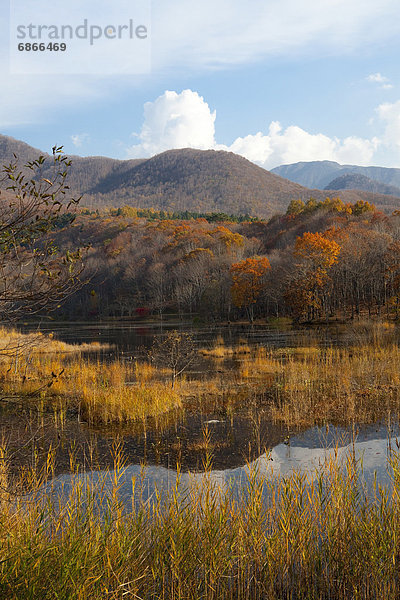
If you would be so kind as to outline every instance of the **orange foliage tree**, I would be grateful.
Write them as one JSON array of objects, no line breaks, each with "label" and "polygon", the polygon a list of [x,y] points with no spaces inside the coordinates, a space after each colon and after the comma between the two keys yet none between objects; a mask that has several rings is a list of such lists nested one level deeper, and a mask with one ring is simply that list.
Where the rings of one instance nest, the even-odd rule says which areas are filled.
[{"label": "orange foliage tree", "polygon": [[340,246],[334,240],[324,236],[323,234],[306,232],[296,240],[294,252],[294,256],[302,260],[297,265],[297,275],[287,289],[286,297],[297,319],[307,313],[310,319],[320,314],[323,308],[327,309],[327,299],[328,285],[331,281],[328,272],[337,261],[340,253]]},{"label": "orange foliage tree", "polygon": [[231,288],[233,303],[240,308],[245,307],[251,322],[254,318],[254,306],[263,288],[263,278],[267,271],[271,268],[269,261],[266,257],[258,256],[245,259],[239,262],[232,264],[230,271],[233,283]]}]

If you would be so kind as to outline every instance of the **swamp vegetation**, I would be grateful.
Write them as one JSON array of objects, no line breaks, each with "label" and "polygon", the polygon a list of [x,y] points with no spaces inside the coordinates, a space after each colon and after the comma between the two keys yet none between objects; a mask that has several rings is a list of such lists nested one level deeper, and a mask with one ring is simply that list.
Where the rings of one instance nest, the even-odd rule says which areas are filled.
[{"label": "swamp vegetation", "polygon": [[[9,599],[40,598],[244,599],[329,598],[397,598],[399,589],[400,477],[398,446],[394,443],[386,458],[390,485],[365,486],[361,459],[351,452],[344,457],[336,451],[309,472],[299,470],[283,476],[260,470],[253,459],[283,440],[290,445],[290,435],[314,425],[329,427],[334,424],[356,428],[364,424],[398,420],[400,397],[400,355],[396,324],[379,322],[356,327],[335,344],[322,344],[308,336],[305,345],[270,346],[243,338],[229,346],[222,335],[207,344],[197,344],[194,333],[164,332],[162,339],[186,334],[193,341],[192,351],[183,353],[187,366],[171,385],[171,369],[156,360],[157,353],[142,352],[137,358],[115,353],[106,344],[70,344],[45,335],[2,330],[0,371],[3,423],[11,413],[29,421],[29,432],[15,439],[4,430],[1,452],[0,597]],[[242,413],[251,425],[252,447],[241,457],[245,475],[239,488],[222,484],[213,470],[214,460],[219,457],[221,440],[213,435],[213,422],[233,422]],[[125,439],[136,434],[148,443],[147,464],[164,464],[163,455],[170,453],[170,466],[178,471],[172,484],[150,493],[140,473],[131,480],[130,501],[122,493],[130,458]],[[198,422],[199,437],[163,445],[162,431],[188,426],[191,415],[204,415]],[[84,453],[74,442],[71,431],[82,427],[108,438],[108,459],[92,438]],[[182,450],[198,457],[192,479],[177,466]],[[56,436],[45,444],[33,425],[51,421]],[[264,437],[265,420],[275,428],[276,439]],[[68,486],[62,487],[63,473],[69,473]],[[60,446],[65,447],[59,468]]]}]

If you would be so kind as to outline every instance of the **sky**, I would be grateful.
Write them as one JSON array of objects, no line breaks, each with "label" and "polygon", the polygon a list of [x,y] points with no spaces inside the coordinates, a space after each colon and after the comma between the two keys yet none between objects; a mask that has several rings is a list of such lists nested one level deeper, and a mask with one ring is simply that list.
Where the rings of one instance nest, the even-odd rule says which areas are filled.
[{"label": "sky", "polygon": [[[0,99],[0,132],[24,141],[48,153],[54,144],[63,145],[66,154],[102,155],[121,159],[147,157],[169,149],[186,147],[233,151],[268,169],[293,162],[316,160],[333,160],[343,164],[374,165],[400,167],[400,33],[399,0],[255,0],[152,0],[149,39],[152,63],[145,73],[123,73],[119,67],[127,52],[114,56],[103,72],[73,74],[63,67],[51,74],[17,73],[11,67],[10,18],[8,0],[0,0],[4,5],[0,26],[0,64],[2,87]],[[109,0],[96,0],[96,10],[91,0],[62,2],[53,0],[53,5],[64,6],[70,19],[95,18]],[[39,0],[11,0],[11,15],[17,2],[19,11],[40,6]],[[128,7],[130,0],[116,0]]]}]

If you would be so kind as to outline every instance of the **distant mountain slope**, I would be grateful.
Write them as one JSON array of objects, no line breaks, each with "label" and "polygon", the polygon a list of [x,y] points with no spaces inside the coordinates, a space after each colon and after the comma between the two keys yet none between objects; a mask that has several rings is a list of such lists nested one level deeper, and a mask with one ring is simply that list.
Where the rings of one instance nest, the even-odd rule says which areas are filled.
[{"label": "distant mountain slope", "polygon": [[25,143],[8,136],[0,135],[0,165],[8,164],[14,160],[14,154],[18,156],[20,164],[22,165],[37,158],[41,155],[48,156],[48,154]]},{"label": "distant mountain slope", "polygon": [[400,188],[400,169],[396,168],[374,167],[365,167],[354,165],[344,165],[331,161],[313,161],[309,162],[302,162],[276,167],[271,172],[307,187],[314,187],[320,189],[326,189],[333,180],[343,175],[356,173],[364,176],[384,184],[394,186]]},{"label": "distant mountain slope", "polygon": [[338,163],[330,161],[315,161],[311,162],[300,162],[292,164],[278,166],[270,171],[291,181],[310,188],[324,189],[333,179],[339,175],[341,167]]},{"label": "distant mountain slope", "polygon": [[[126,204],[142,208],[172,211],[217,212],[244,214],[266,218],[276,213],[284,213],[291,200],[298,199],[305,201],[312,197],[319,201],[330,195],[340,196],[344,202],[356,202],[364,199],[389,212],[400,207],[400,198],[366,191],[349,190],[345,191],[310,189],[271,173],[240,156],[225,151],[182,149],[168,151],[148,159],[118,160],[102,157],[85,157],[71,156],[72,164],[68,179],[72,195],[84,195],[82,205],[94,207],[119,206]],[[0,165],[11,161],[14,153],[20,157],[22,164],[44,153],[23,143],[5,136],[0,136]],[[44,171],[43,175],[50,178],[50,172]]]},{"label": "distant mountain slope", "polygon": [[[294,198],[309,199],[313,192],[270,173],[240,156],[225,151],[183,149],[168,151],[142,162],[117,177],[106,177],[96,186],[87,190],[87,199],[103,203],[127,203],[142,207],[152,206],[159,209],[169,210],[222,211],[233,213],[246,213],[269,217],[272,213],[285,211],[290,200]],[[325,197],[325,193],[317,192],[318,197]]]},{"label": "distant mountain slope", "polygon": [[400,188],[393,186],[381,183],[364,175],[356,173],[349,173],[340,176],[331,181],[326,188],[328,190],[363,190],[375,193],[396,196],[400,196]]}]

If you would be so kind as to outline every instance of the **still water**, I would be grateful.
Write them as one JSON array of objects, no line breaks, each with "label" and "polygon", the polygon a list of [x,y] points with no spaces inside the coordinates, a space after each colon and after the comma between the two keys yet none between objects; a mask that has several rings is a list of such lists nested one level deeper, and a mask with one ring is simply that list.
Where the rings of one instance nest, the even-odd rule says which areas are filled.
[{"label": "still water", "polygon": [[250,473],[257,473],[257,477],[267,480],[289,476],[295,473],[307,473],[309,483],[316,478],[331,457],[345,464],[349,456],[357,463],[360,474],[360,491],[368,495],[373,493],[375,483],[390,489],[393,481],[392,461],[398,465],[399,431],[397,425],[389,434],[386,425],[364,427],[358,432],[356,438],[343,428],[327,427],[322,428],[314,427],[292,438],[284,443],[280,443],[254,460],[236,468],[215,469],[205,472],[180,472],[178,476],[176,469],[153,465],[130,464],[118,470],[99,470],[79,475],[64,474],[57,477],[46,487],[46,491],[50,490],[57,496],[68,497],[72,489],[79,482],[84,493],[86,488],[99,487],[105,497],[112,489],[118,479],[118,498],[129,509],[132,505],[132,501],[156,502],[157,496],[166,497],[170,491],[175,489],[179,477],[179,493],[184,496],[191,488],[201,489],[205,479],[220,490],[240,496],[241,491],[247,487]]},{"label": "still water", "polygon": [[[202,478],[206,454],[211,458],[213,467],[209,476],[223,488],[240,486],[247,478],[249,470],[254,468],[265,477],[290,475],[295,470],[315,473],[328,457],[336,455],[341,459],[350,453],[362,465],[363,477],[368,487],[376,476],[380,483],[390,484],[391,472],[387,459],[392,452],[398,450],[398,425],[396,421],[389,426],[383,423],[348,428],[329,426],[302,431],[271,423],[261,407],[255,406],[251,411],[246,407],[229,415],[210,408],[168,415],[161,423],[136,424],[113,430],[94,429],[79,421],[76,414],[69,412],[61,431],[52,415],[18,415],[2,411],[0,431],[16,455],[12,467],[16,470],[31,460],[31,449],[23,444],[33,430],[44,457],[49,447],[55,448],[56,460],[55,487],[71,485],[70,460],[72,450],[77,463],[84,464],[92,479],[103,479],[107,486],[113,479],[113,456],[117,442],[128,463],[123,471],[120,492],[127,502],[132,494],[132,478],[140,476],[147,496],[151,498],[156,488],[166,490],[177,481],[177,462],[182,466],[181,481],[184,486]],[[367,339],[371,332],[360,327],[354,328],[336,326],[307,329],[278,328],[265,325],[214,325],[194,326],[188,322],[170,320],[166,323],[117,321],[60,323],[45,320],[40,323],[20,324],[23,331],[41,330],[69,343],[98,342],[110,346],[100,354],[100,359],[117,356],[130,360],[144,356],[156,337],[174,329],[191,333],[198,347],[212,348],[218,336],[229,346],[243,339],[251,346],[263,345],[270,348],[356,344]],[[189,376],[196,377],[215,367],[201,359],[191,367]],[[204,442],[205,434],[210,439],[206,448]]]},{"label": "still water", "polygon": [[53,333],[56,338],[69,343],[84,343],[97,342],[111,346],[113,353],[118,355],[125,354],[129,357],[139,356],[151,347],[155,337],[165,335],[168,331],[177,330],[190,333],[199,347],[212,347],[217,337],[221,337],[226,345],[233,345],[240,340],[245,340],[251,345],[262,344],[270,348],[305,346],[314,344],[323,345],[330,345],[354,343],[371,334],[367,329],[360,327],[355,328],[339,325],[297,329],[280,324],[276,326],[253,324],[204,324],[194,325],[191,320],[176,320],[170,318],[164,322],[142,320],[138,321],[118,320],[62,322],[45,319],[38,321],[20,324],[19,328],[26,333],[39,329],[46,334]]}]

